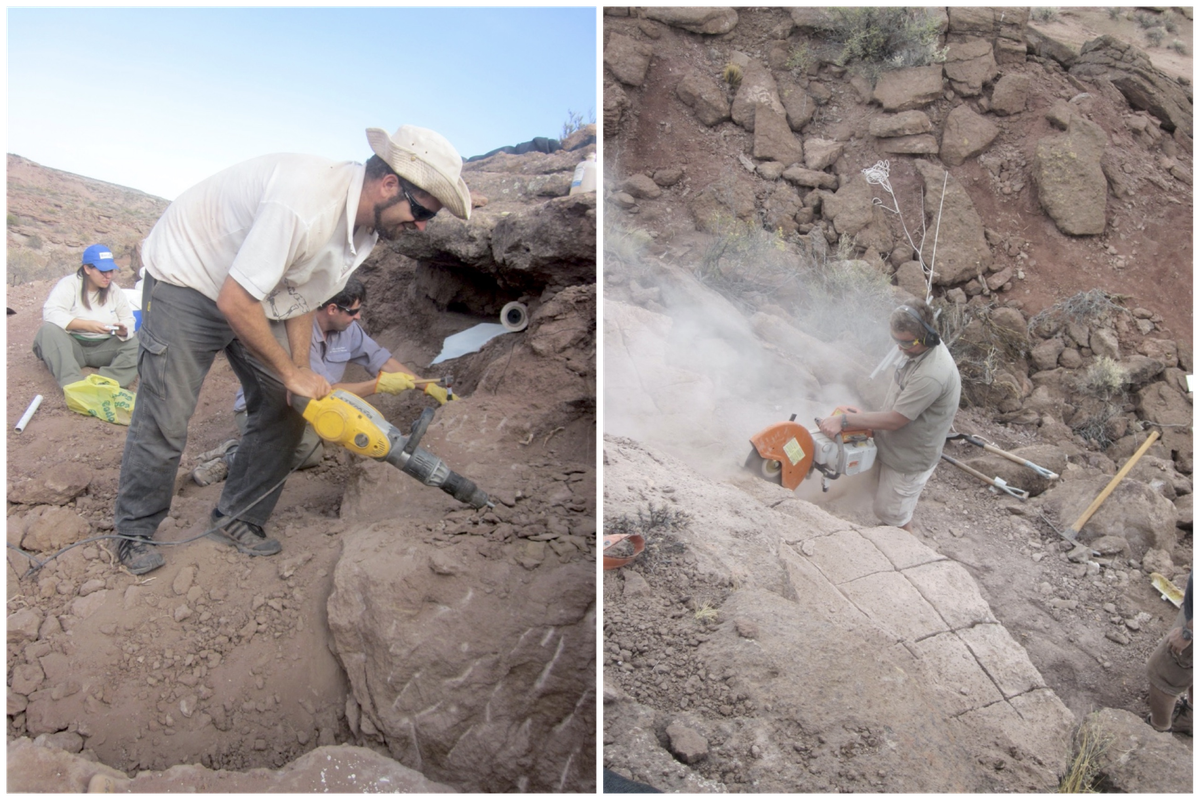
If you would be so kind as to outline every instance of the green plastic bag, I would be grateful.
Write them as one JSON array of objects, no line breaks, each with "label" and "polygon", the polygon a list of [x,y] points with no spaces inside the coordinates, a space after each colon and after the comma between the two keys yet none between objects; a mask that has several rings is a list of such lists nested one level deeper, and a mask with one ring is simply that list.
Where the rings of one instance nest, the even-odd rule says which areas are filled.
[{"label": "green plastic bag", "polygon": [[122,389],[115,380],[93,373],[82,380],[64,386],[64,394],[68,408],[74,411],[120,425],[129,425],[136,397],[135,393]]}]

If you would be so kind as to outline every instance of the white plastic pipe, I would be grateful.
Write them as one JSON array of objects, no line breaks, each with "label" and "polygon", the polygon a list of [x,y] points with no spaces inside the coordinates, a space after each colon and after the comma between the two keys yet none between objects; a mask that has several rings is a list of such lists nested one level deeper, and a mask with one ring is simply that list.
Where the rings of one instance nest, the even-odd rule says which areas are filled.
[{"label": "white plastic pipe", "polygon": [[15,426],[15,430],[19,432],[23,431],[26,426],[41,403],[43,399],[43,395],[37,394],[23,415]]}]

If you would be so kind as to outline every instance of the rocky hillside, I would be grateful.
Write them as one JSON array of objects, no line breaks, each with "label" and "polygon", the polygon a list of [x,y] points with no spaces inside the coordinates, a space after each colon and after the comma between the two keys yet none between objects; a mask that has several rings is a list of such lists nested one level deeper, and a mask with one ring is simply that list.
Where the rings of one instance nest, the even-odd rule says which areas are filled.
[{"label": "rocky hillside", "polygon": [[56,279],[77,269],[82,249],[94,243],[109,245],[120,267],[129,267],[136,249],[170,202],[142,192],[43,166],[14,154],[7,154],[7,229],[6,248],[7,280],[10,285],[41,279]]},{"label": "rocky hillside", "polygon": [[[855,61],[844,67],[821,10],[609,10],[606,18],[606,135],[610,141],[608,254],[617,266],[643,253],[685,266],[751,311],[787,319],[826,342],[847,332],[823,317],[829,300],[869,313],[885,284],[883,303],[931,293],[943,309],[942,330],[968,376],[968,402],[991,407],[1001,420],[1036,425],[1060,439],[1076,434],[1101,445],[1122,440],[1141,419],[1174,426],[1190,420],[1183,375],[1191,371],[1191,84],[1158,72],[1140,49],[1104,35],[1075,50],[1030,23],[1022,10],[951,9],[930,14],[938,63],[879,71],[874,82]],[[618,268],[606,272],[613,299],[644,305],[655,300]],[[1112,361],[1112,390],[1100,405],[1062,387],[1065,379],[1099,381]],[[1172,430],[1163,436],[1189,473],[1190,435]],[[840,285],[831,286],[827,264],[837,264]],[[1116,452],[1132,452],[1127,438]]]},{"label": "rocky hillside", "polygon": [[[125,429],[72,413],[30,346],[49,280],[9,288],[8,414],[15,420],[35,393],[46,397],[28,428],[8,441],[8,542],[30,554],[8,550],[8,786],[26,791],[81,791],[97,775],[121,791],[591,791],[595,788],[596,194],[568,196],[571,174],[593,147],[571,154],[499,155],[470,164],[466,177],[478,204],[469,224],[442,214],[420,235],[380,245],[359,271],[369,287],[363,326],[404,364],[450,384],[459,398],[440,408],[420,392],[368,399],[386,419],[407,432],[425,407],[437,409],[421,445],[491,494],[496,507],[475,511],[387,465],[328,448],[321,466],[291,475],[268,529],[285,548],[278,558],[250,560],[202,536],[222,485],[196,486],[188,475],[200,454],[236,434],[231,409],[237,381],[225,359],[218,359],[204,386],[190,428],[170,517],[159,528],[167,565],[139,580],[117,569],[104,542],[89,543],[31,570],[61,548],[110,531]],[[528,328],[493,339],[479,351],[430,366],[447,336],[482,322],[496,322],[503,303],[520,299],[528,305]]]},{"label": "rocky hillside", "polygon": [[[949,8],[893,18],[812,8],[625,8],[605,10],[605,340],[606,414],[606,442],[606,462],[622,464],[623,484],[606,484],[606,510],[637,529],[663,517],[655,508],[703,516],[657,537],[661,554],[712,584],[701,593],[673,583],[654,560],[605,577],[605,598],[624,598],[629,611],[606,617],[606,763],[667,787],[711,791],[878,790],[895,774],[869,715],[884,699],[872,688],[846,700],[858,742],[825,725],[833,711],[822,698],[780,696],[797,647],[836,657],[836,629],[807,630],[804,644],[740,619],[760,602],[746,592],[768,591],[787,603],[823,603],[812,585],[829,581],[864,615],[902,642],[906,633],[854,583],[868,551],[881,569],[900,569],[887,547],[843,546],[840,524],[826,520],[805,534],[743,523],[783,500],[739,497],[728,513],[680,496],[655,465],[672,456],[708,479],[738,486],[750,434],[793,413],[807,421],[845,402],[873,409],[887,387],[885,316],[901,301],[930,294],[965,383],[957,427],[1062,467],[1055,485],[1037,485],[1032,473],[954,444],[946,452],[1031,493],[1028,503],[1003,496],[942,464],[917,511],[918,540],[966,569],[984,601],[1078,723],[1105,706],[1138,716],[1146,704],[1140,665],[1174,614],[1146,584],[1151,571],[1185,577],[1192,558],[1192,393],[1192,139],[1190,63],[1147,53],[1137,18],[1109,20],[1103,9],[1063,9],[1055,19],[1032,19],[1029,9]],[[967,760],[995,766],[990,774],[936,767],[903,777],[912,790],[946,790],[946,780],[977,790],[1051,790],[1059,765],[1017,756],[1046,744],[1029,730],[1014,744],[1018,766],[972,751]],[[1140,468],[1081,533],[1082,549],[1060,537],[1153,429],[1161,435]],[[873,525],[864,485],[845,478],[828,494],[803,486],[801,496],[856,526]],[[929,713],[963,721],[973,715],[934,697],[910,700],[915,726]],[[884,22],[896,49],[865,58],[863,49]],[[1014,710],[1012,693],[978,647],[966,645]],[[1175,9],[1145,12],[1184,35],[1191,18]],[[748,683],[740,650],[763,660],[757,681]],[[637,633],[654,624],[673,640],[661,646]],[[650,734],[666,752],[633,759]],[[1159,772],[1165,786],[1190,785],[1190,777]],[[710,543],[727,526],[730,537],[715,555]],[[853,659],[822,669],[858,673]]]}]

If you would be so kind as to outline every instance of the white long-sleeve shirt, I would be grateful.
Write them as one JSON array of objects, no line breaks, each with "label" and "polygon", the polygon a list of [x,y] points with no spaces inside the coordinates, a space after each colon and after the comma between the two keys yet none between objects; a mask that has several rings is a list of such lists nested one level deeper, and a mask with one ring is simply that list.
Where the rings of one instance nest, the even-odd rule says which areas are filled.
[{"label": "white long-sleeve shirt", "polygon": [[[69,323],[75,319],[98,321],[107,325],[124,324],[128,335],[120,338],[125,342],[134,336],[134,321],[132,309],[122,288],[114,283],[110,285],[106,301],[101,304],[99,292],[89,293],[90,309],[84,306],[81,300],[81,290],[84,278],[75,273],[61,279],[52,290],[43,306],[43,319],[66,330]],[[110,335],[76,330],[69,333],[82,338],[101,340]]]}]

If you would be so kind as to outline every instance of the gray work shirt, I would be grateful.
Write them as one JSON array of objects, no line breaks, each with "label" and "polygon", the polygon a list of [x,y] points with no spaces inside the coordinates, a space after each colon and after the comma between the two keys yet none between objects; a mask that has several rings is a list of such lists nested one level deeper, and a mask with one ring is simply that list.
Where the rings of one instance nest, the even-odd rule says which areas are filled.
[{"label": "gray work shirt", "polygon": [[[314,318],[310,349],[310,365],[313,371],[323,376],[331,385],[341,382],[348,364],[353,363],[363,366],[372,376],[376,376],[382,368],[392,357],[391,352],[380,346],[364,332],[356,320],[345,330],[324,334]],[[243,391],[239,389],[234,406],[234,413],[245,411],[246,405]]]},{"label": "gray work shirt", "polygon": [[961,393],[961,379],[953,358],[944,344],[939,344],[918,356],[907,360],[896,369],[883,406],[884,411],[895,410],[911,421],[897,431],[876,431],[875,436],[881,462],[892,469],[905,473],[922,472],[935,466],[940,457],[958,407]]}]

